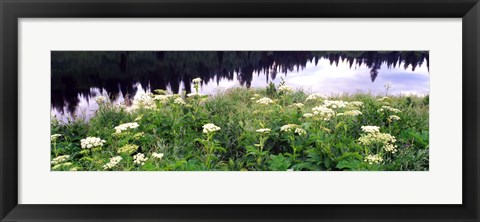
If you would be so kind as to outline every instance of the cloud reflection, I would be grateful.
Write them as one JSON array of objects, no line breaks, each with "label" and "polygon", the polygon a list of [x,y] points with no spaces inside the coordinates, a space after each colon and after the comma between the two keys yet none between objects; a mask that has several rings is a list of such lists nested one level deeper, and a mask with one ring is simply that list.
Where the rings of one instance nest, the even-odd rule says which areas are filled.
[{"label": "cloud reflection", "polygon": [[[375,82],[371,82],[370,77],[370,68],[364,65],[358,67],[350,68],[347,62],[339,62],[338,66],[332,65],[326,58],[319,61],[317,67],[313,62],[309,62],[303,70],[287,72],[286,74],[279,74],[272,82],[276,84],[280,83],[282,76],[287,85],[313,93],[321,93],[327,95],[349,94],[362,93],[370,93],[374,95],[381,95],[385,94],[384,84],[390,81],[391,87],[389,90],[389,95],[407,95],[412,94],[422,96],[429,94],[429,73],[426,66],[417,67],[415,71],[411,71],[411,67],[406,69],[400,68],[388,68],[386,64],[382,65]],[[218,82],[210,82],[202,87],[202,93],[209,94],[214,94],[218,87],[225,88],[240,86],[236,77],[233,81],[222,79]],[[264,74],[254,73],[251,88],[263,88],[268,84],[267,78]]]}]

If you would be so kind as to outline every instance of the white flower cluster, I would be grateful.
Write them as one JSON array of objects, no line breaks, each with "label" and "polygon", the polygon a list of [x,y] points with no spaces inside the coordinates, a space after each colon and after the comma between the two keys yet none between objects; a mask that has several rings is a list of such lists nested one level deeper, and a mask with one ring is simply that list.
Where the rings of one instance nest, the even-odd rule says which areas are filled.
[{"label": "white flower cluster", "polygon": [[100,105],[105,103],[107,102],[107,98],[104,96],[99,96],[95,97],[95,99],[96,103]]},{"label": "white flower cluster", "polygon": [[52,136],[51,134],[51,139],[52,141],[56,141],[57,138],[62,136],[62,134],[53,134]]},{"label": "white flower cluster", "polygon": [[187,97],[202,97],[206,95],[204,94],[199,93],[193,92],[195,93],[191,93],[187,94]]},{"label": "white flower cluster", "polygon": [[194,83],[198,84],[202,82],[202,79],[200,78],[195,78],[191,81]]},{"label": "white flower cluster", "polygon": [[313,100],[323,99],[327,99],[327,97],[321,94],[317,93],[313,94],[312,94],[307,97],[306,101]]},{"label": "white flower cluster", "polygon": [[381,109],[378,110],[378,112],[383,112],[385,110],[395,113],[397,113],[401,112],[401,110],[388,106],[382,106]]},{"label": "white flower cluster", "polygon": [[152,99],[153,94],[149,93],[145,94],[144,94],[135,99],[134,100],[131,109],[136,110],[140,108],[149,109],[155,109],[157,108],[155,102],[153,98]]},{"label": "white flower cluster", "polygon": [[295,133],[301,136],[306,135],[307,132],[305,132],[307,131],[301,128],[296,128],[295,131]]},{"label": "white flower cluster", "polygon": [[387,133],[369,133],[359,138],[359,141],[361,144],[368,145],[376,143],[384,144],[385,145],[389,143],[394,143],[396,142],[396,138],[393,136]]},{"label": "white flower cluster", "polygon": [[138,165],[144,165],[145,163],[148,159],[149,158],[145,157],[145,155],[141,153],[139,153],[133,156],[134,160],[133,162]]},{"label": "white flower cluster", "polygon": [[122,153],[131,154],[135,152],[136,150],[137,152],[138,146],[136,145],[131,144],[127,144],[117,150],[117,153],[122,154]]},{"label": "white flower cluster", "polygon": [[210,133],[220,130],[221,128],[217,126],[212,123],[208,123],[208,124],[203,125],[203,133],[207,134]]},{"label": "white flower cluster", "polygon": [[164,104],[168,103],[170,99],[173,95],[155,95],[153,99],[160,102],[160,103]]},{"label": "white flower cluster", "polygon": [[314,114],[310,113],[307,113],[303,114],[303,117],[306,118],[310,118],[314,116]]},{"label": "white flower cluster", "polygon": [[345,101],[339,100],[325,100],[324,102],[324,106],[327,107],[335,109],[339,108],[343,108],[346,107],[349,103]]},{"label": "white flower cluster", "polygon": [[377,99],[377,100],[382,102],[387,101],[387,102],[391,100],[389,97],[384,97]]},{"label": "white flower cluster", "polygon": [[294,103],[290,106],[295,107],[299,109],[300,109],[305,106],[304,105],[303,103],[302,103]]},{"label": "white flower cluster", "polygon": [[53,159],[52,158],[51,164],[55,165],[61,163],[62,163],[68,160],[71,157],[68,155],[61,155],[63,156],[59,156]]},{"label": "white flower cluster", "polygon": [[351,101],[353,102],[349,102],[348,105],[350,106],[359,107],[363,107],[363,102],[357,101]]},{"label": "white flower cluster", "polygon": [[289,93],[293,92],[293,88],[291,86],[283,85],[281,86],[277,89],[281,92],[285,93]]},{"label": "white flower cluster", "polygon": [[275,102],[271,99],[267,97],[264,97],[260,99],[255,102],[261,104],[263,105],[266,105],[274,103]]},{"label": "white flower cluster", "polygon": [[395,121],[397,121],[401,119],[399,116],[395,115],[390,115],[388,118],[388,119],[390,122]]},{"label": "white flower cluster", "polygon": [[289,132],[293,131],[298,127],[300,127],[296,124],[286,124],[288,125],[283,125],[280,130],[285,132]]},{"label": "white flower cluster", "polygon": [[175,99],[174,102],[176,104],[182,105],[186,105],[185,101],[180,97],[179,97]]},{"label": "white flower cluster", "polygon": [[347,110],[349,111],[345,111],[344,114],[346,116],[353,116],[362,115],[362,112],[358,110]]},{"label": "white flower cluster", "polygon": [[160,160],[164,157],[164,153],[157,153],[153,152],[152,154],[152,158],[153,157]]},{"label": "white flower cluster", "polygon": [[307,132],[298,125],[296,124],[288,124],[286,125],[285,125],[281,127],[281,131],[286,132],[293,132],[299,135],[305,135]]},{"label": "white flower cluster", "polygon": [[256,132],[261,133],[267,134],[271,132],[271,129],[267,128],[263,128],[261,129],[257,129]]},{"label": "white flower cluster", "polygon": [[69,167],[73,164],[70,162],[63,162],[65,163],[61,163],[53,166],[52,169],[53,170],[55,170],[59,169],[63,167]]},{"label": "white flower cluster", "polygon": [[329,120],[335,115],[335,111],[334,110],[324,106],[317,106],[312,108],[312,111],[315,116],[319,116],[321,119],[325,120]]},{"label": "white flower cluster", "polygon": [[361,126],[362,131],[366,132],[367,133],[379,133],[379,131],[380,127],[376,126]]},{"label": "white flower cluster", "polygon": [[387,152],[389,152],[393,153],[397,152],[397,146],[393,144],[385,144],[383,147],[383,149]]},{"label": "white flower cluster", "polygon": [[84,139],[81,139],[81,147],[82,149],[89,148],[102,147],[106,141],[101,139],[97,137],[88,137]]},{"label": "white flower cluster", "polygon": [[110,159],[109,163],[107,163],[103,166],[104,168],[104,170],[111,169],[117,165],[122,159],[122,157],[120,156],[116,156],[111,158]]},{"label": "white flower cluster", "polygon": [[377,154],[374,155],[367,155],[369,156],[365,157],[365,160],[364,161],[370,164],[375,164],[373,163],[377,164],[382,162],[383,160],[383,158]]},{"label": "white flower cluster", "polygon": [[128,123],[122,124],[118,126],[117,126],[113,128],[117,131],[114,133],[119,134],[123,131],[125,131],[129,129],[134,129],[140,126],[139,125],[137,122],[130,122],[132,123]]}]

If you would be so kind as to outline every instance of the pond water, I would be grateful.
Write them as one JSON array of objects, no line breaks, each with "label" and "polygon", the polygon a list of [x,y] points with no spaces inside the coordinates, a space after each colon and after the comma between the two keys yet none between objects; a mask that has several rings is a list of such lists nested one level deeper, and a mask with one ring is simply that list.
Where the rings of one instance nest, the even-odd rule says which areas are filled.
[{"label": "pond water", "polygon": [[429,54],[424,51],[395,52],[359,51],[347,52],[275,51],[271,52],[261,51],[189,51],[143,52],[67,51],[52,51],[51,100],[51,112],[64,122],[71,118],[79,117],[88,119],[98,107],[95,102],[95,97],[101,95],[105,96],[115,103],[120,103],[127,97],[132,99],[155,89],[163,89],[173,93],[193,90],[191,79],[198,77],[202,78],[201,93],[213,95],[220,89],[235,87],[260,88],[265,87],[270,82],[279,83],[283,77],[287,85],[313,93],[320,93],[327,95],[366,93],[377,95],[385,95],[385,82],[390,84],[389,95],[416,95],[423,96],[429,94]]}]

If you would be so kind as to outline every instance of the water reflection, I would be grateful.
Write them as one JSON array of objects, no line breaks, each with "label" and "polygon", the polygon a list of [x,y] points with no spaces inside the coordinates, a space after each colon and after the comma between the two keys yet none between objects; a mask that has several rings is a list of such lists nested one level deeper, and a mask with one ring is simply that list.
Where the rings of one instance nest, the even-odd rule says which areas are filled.
[{"label": "water reflection", "polygon": [[52,55],[52,77],[51,106],[54,113],[67,115],[84,113],[87,117],[97,108],[92,98],[98,95],[104,95],[119,104],[125,98],[131,98],[154,89],[166,89],[174,93],[191,90],[191,79],[199,76],[205,80],[202,86],[202,93],[213,94],[218,87],[227,88],[235,86],[256,87],[264,87],[270,80],[278,84],[281,75],[289,85],[312,92],[320,92],[328,95],[345,93],[368,92],[375,94],[384,93],[383,83],[392,82],[391,94],[428,94],[429,82],[429,53],[424,51],[394,52],[379,52],[375,51],[359,52],[342,52],[276,51],[272,52],[260,51],[202,51],[130,52],[91,52],[53,51]]}]

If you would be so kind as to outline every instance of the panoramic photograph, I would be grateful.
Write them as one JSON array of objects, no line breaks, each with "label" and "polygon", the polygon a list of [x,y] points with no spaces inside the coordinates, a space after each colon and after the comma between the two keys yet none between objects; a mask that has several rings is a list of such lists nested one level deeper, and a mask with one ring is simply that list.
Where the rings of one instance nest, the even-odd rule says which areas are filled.
[{"label": "panoramic photograph", "polygon": [[429,171],[429,51],[51,51],[51,103],[50,107],[51,155],[51,171],[356,171]]}]

